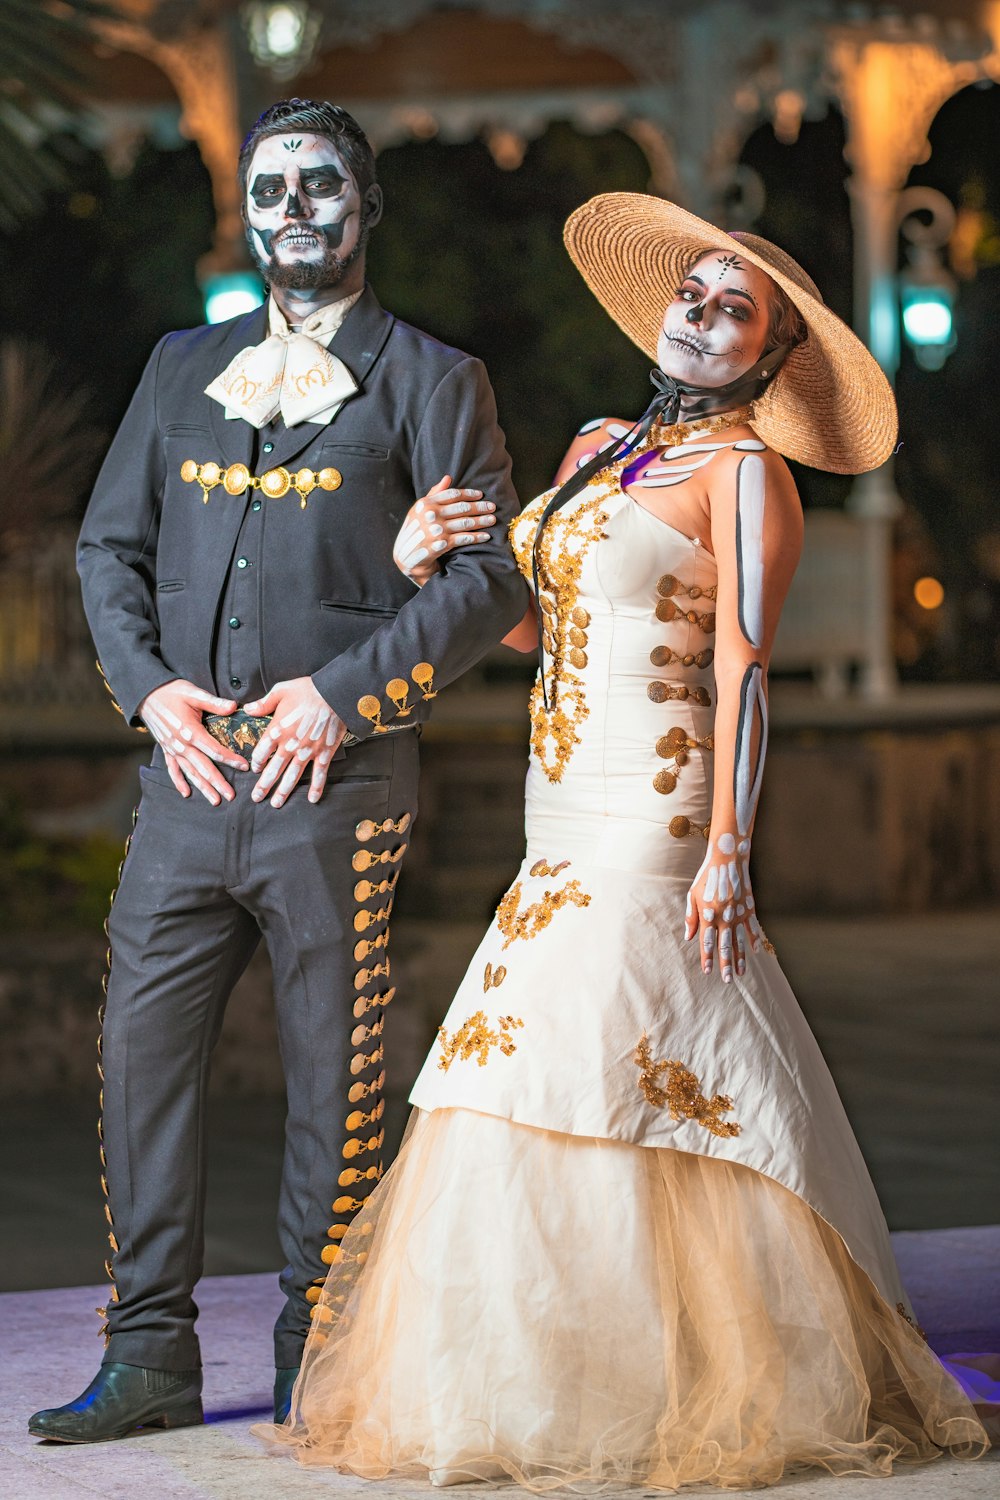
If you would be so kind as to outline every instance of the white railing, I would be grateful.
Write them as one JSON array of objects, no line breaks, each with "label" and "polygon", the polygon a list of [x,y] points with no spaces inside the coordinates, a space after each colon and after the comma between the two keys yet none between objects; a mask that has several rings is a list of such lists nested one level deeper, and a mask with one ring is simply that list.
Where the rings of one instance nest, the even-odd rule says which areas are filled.
[{"label": "white railing", "polygon": [[7,708],[94,703],[104,692],[95,665],[95,653],[83,610],[75,567],[75,532],[69,528],[52,528],[41,545],[23,549],[0,565],[0,693]]}]

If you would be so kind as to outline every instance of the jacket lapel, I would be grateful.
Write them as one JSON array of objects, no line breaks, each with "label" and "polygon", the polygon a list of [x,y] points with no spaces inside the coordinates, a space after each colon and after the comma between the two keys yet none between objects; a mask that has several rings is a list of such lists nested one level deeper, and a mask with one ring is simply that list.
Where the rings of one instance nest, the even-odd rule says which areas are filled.
[{"label": "jacket lapel", "polygon": [[[219,461],[221,468],[239,462],[250,466],[252,462],[254,430],[244,419],[227,419],[224,407],[214,398],[206,397],[210,408],[210,417],[213,433],[218,443]],[[218,356],[218,367],[208,375],[205,384],[221,373],[242,349],[261,343],[267,336],[267,303],[235,321]]]},{"label": "jacket lapel", "polygon": [[[329,344],[330,352],[343,361],[360,388],[349,400],[357,400],[363,398],[365,381],[386,344],[395,319],[381,307],[370,286],[366,285],[364,291]],[[290,429],[279,424],[274,432],[274,448],[266,460],[266,468],[292,465],[311,444],[324,437],[328,429],[309,422],[303,422]],[[257,465],[260,472],[264,471],[264,459]],[[229,422],[229,426],[244,426],[248,424]],[[329,426],[334,429],[340,413]]]}]

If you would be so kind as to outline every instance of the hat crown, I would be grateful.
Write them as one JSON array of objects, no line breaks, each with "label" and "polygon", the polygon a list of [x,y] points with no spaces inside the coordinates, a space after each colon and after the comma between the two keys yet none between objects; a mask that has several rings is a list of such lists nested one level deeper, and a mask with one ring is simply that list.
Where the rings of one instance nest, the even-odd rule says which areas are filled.
[{"label": "hat crown", "polygon": [[775,270],[793,282],[806,293],[822,303],[824,300],[818,288],[799,263],[779,247],[764,238],[745,231],[728,231],[729,236],[765,261]]}]

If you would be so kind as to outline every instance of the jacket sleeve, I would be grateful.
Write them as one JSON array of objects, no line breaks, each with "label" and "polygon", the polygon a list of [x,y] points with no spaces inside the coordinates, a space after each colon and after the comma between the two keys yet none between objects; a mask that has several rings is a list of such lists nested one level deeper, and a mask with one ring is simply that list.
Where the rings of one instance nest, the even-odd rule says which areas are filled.
[{"label": "jacket sleeve", "polygon": [[507,541],[507,528],[518,511],[503,434],[498,425],[494,395],[482,363],[470,356],[451,368],[433,391],[416,437],[411,462],[414,499],[424,494],[447,473],[456,487],[479,489],[497,504],[497,522],[489,541],[450,552],[437,572],[400,610],[396,617],[312,675],[317,688],[354,735],[361,739],[372,733],[372,720],[358,712],[358,701],[368,696],[379,701],[382,724],[389,724],[398,714],[386,691],[389,682],[399,678],[408,685],[411,720],[427,718],[429,706],[412,676],[414,668],[426,662],[433,670],[433,691],[452,682],[494,645],[523,617],[529,597]]},{"label": "jacket sleeve", "polygon": [[154,597],[156,549],[165,472],[165,464],[156,406],[157,375],[166,337],[157,345],[102,466],[84,518],[76,554],[85,610],[98,654],[100,668],[116,702],[129,724],[138,725],[137,709],[149,692],[179,675],[166,666],[160,654]]}]

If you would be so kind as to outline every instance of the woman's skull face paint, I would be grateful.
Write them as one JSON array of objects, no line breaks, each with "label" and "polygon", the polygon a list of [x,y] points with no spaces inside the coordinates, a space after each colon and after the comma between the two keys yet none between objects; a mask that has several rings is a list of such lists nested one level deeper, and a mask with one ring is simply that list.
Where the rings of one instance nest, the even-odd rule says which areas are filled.
[{"label": "woman's skull face paint", "polygon": [[251,252],[263,278],[272,285],[301,289],[335,285],[363,248],[361,201],[354,177],[331,140],[322,136],[293,132],[264,138],[255,151],[248,171],[246,209]]},{"label": "woman's skull face paint", "polygon": [[736,253],[711,251],[696,262],[666,310],[657,348],[658,366],[675,380],[710,389],[728,384],[752,368],[765,352],[770,315],[771,278]]}]

